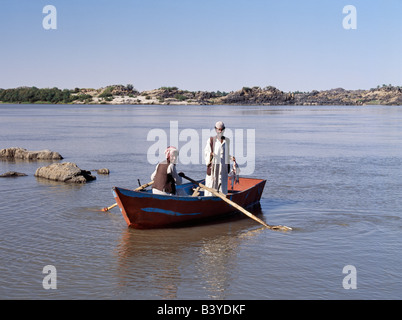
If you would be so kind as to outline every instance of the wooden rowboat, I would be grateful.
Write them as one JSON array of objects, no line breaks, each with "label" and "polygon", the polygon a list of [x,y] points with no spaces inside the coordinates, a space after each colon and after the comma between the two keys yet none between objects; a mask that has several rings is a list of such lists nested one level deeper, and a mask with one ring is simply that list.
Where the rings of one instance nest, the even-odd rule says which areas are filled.
[{"label": "wooden rowboat", "polygon": [[[139,229],[161,228],[168,227],[175,227],[200,223],[230,215],[237,210],[217,196],[208,197],[203,195],[203,191],[197,196],[192,196],[194,190],[198,185],[194,183],[188,183],[176,187],[178,195],[161,195],[153,194],[151,190],[143,191],[136,191],[115,187],[113,189],[113,195],[128,226]],[[228,192],[227,198],[244,208],[253,206],[259,203],[266,181],[262,179],[246,178],[240,178],[238,184],[235,184],[233,189]],[[197,182],[203,183],[203,179]]]}]

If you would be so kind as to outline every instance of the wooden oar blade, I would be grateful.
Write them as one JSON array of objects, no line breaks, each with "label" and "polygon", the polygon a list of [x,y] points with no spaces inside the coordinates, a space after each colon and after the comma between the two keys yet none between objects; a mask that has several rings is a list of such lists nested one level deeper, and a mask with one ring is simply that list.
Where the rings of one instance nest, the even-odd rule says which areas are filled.
[{"label": "wooden oar blade", "polygon": [[110,210],[116,206],[117,206],[117,203],[113,204],[113,205],[109,207],[105,207],[102,209],[101,210],[101,211],[106,212]]},{"label": "wooden oar blade", "polygon": [[270,229],[277,231],[290,231],[293,229],[290,227],[279,225],[276,226],[270,226]]}]

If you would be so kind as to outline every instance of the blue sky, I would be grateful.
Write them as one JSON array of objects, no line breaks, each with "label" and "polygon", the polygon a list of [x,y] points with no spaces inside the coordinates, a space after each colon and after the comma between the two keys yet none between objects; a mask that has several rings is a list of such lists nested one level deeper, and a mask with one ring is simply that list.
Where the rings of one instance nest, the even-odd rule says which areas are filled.
[{"label": "blue sky", "polygon": [[[244,86],[274,86],[284,91],[299,91],[323,90],[340,87],[347,89],[367,89],[384,84],[402,85],[402,0],[284,0],[280,1],[260,0],[205,0],[201,1],[185,0],[108,0],[0,0],[1,9],[0,16],[0,88],[25,86],[72,88],[78,87],[97,88],[112,84],[132,84],[140,91],[173,85],[188,90],[230,91],[240,89]],[[57,30],[45,30],[41,24],[46,15],[42,13],[44,6],[50,4],[57,8]],[[357,29],[344,29],[342,22],[346,15],[342,11],[345,5],[354,5],[357,11]]]}]

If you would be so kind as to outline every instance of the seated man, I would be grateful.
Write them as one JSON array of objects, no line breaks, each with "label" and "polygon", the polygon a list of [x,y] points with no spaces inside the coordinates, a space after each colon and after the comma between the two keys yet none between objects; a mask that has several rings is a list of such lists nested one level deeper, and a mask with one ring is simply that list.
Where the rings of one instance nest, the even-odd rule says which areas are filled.
[{"label": "seated man", "polygon": [[154,182],[152,187],[152,191],[154,194],[171,195],[176,195],[176,184],[181,186],[182,182],[182,178],[178,174],[176,170],[176,165],[178,158],[178,150],[174,147],[170,145],[165,152],[166,160],[163,161],[157,164],[156,168],[151,177]]}]

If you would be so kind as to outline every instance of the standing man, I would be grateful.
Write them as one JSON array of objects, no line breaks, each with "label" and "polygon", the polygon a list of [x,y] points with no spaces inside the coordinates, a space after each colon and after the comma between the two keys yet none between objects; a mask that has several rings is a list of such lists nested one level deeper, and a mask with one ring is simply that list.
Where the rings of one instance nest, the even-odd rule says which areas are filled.
[{"label": "standing man", "polygon": [[[216,136],[209,138],[204,149],[205,162],[207,165],[207,173],[205,183],[206,186],[217,190],[227,195],[228,189],[228,175],[230,168],[230,140],[224,136],[225,125],[222,121],[218,121],[215,125]],[[212,194],[205,190],[204,193],[205,196],[212,196]],[[235,160],[233,156],[231,160]]]}]

